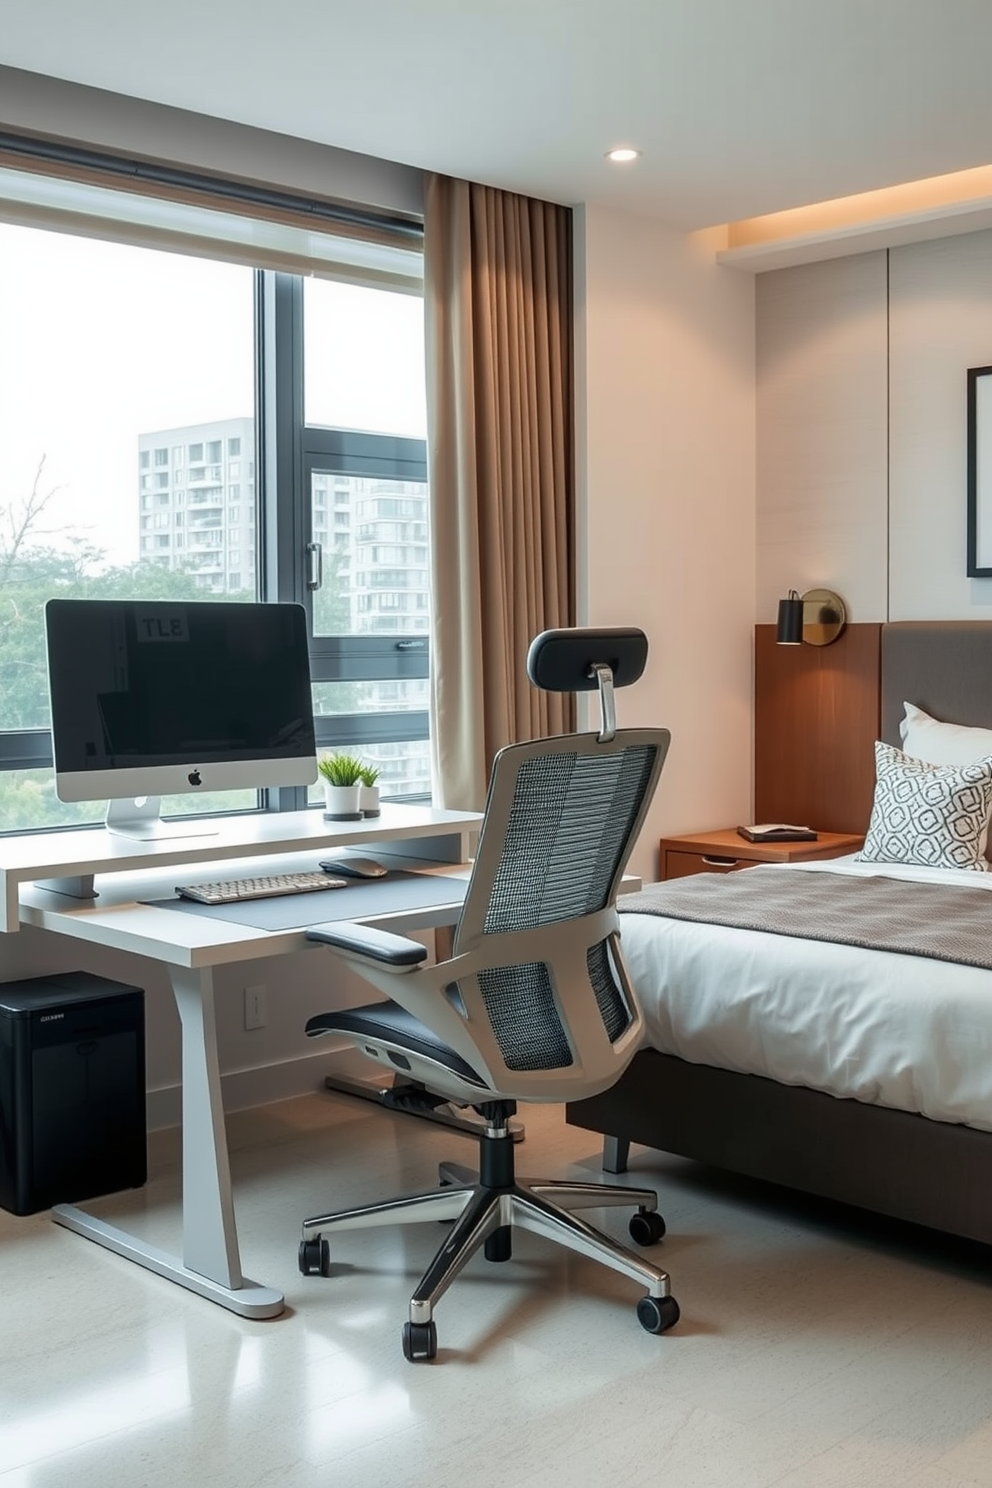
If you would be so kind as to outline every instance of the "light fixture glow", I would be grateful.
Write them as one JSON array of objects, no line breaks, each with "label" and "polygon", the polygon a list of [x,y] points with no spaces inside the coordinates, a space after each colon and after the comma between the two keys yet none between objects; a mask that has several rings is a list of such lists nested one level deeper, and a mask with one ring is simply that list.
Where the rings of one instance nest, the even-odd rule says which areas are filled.
[{"label": "light fixture glow", "polygon": [[618,147],[607,152],[606,158],[615,163],[624,163],[632,161],[639,157],[640,151],[629,147]]}]

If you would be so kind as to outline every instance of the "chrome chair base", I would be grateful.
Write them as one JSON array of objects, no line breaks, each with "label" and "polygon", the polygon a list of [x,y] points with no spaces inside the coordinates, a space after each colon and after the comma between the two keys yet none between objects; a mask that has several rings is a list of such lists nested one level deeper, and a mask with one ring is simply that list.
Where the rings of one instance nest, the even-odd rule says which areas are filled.
[{"label": "chrome chair base", "polygon": [[649,1332],[664,1332],[678,1320],[679,1307],[670,1293],[669,1275],[577,1216],[573,1211],[594,1206],[636,1206],[630,1232],[637,1242],[648,1245],[661,1238],[665,1229],[653,1190],[551,1180],[486,1184],[462,1164],[441,1163],[438,1188],[306,1219],[303,1223],[299,1267],[305,1275],[330,1275],[330,1248],[325,1232],[367,1228],[386,1224],[454,1221],[452,1226],[414,1292],[409,1305],[409,1322],[404,1332],[404,1352],[411,1361],[434,1358],[437,1349],[432,1313],[446,1290],[480,1246],[491,1261],[510,1259],[512,1228],[516,1227],[543,1236],[646,1285],[648,1293],[638,1306],[638,1319]]}]

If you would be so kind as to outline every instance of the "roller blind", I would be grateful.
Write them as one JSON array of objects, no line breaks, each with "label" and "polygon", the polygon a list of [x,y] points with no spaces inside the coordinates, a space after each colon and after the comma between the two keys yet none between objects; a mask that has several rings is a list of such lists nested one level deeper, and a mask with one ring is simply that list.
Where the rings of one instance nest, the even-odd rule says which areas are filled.
[{"label": "roller blind", "polygon": [[422,224],[411,219],[392,217],[326,199],[299,196],[247,181],[220,180],[148,161],[131,160],[0,132],[0,221],[67,232],[287,272],[369,284],[418,294],[422,292]]}]

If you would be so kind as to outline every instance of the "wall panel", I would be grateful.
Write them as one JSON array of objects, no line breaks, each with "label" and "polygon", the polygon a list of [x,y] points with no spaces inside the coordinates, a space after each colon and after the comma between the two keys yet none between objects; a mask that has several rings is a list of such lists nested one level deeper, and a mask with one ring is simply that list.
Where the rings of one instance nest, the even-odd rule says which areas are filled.
[{"label": "wall panel", "polygon": [[758,275],[756,290],[757,521],[757,621],[774,620],[777,600],[793,587],[802,590],[823,585],[841,592],[855,621],[880,621],[885,618],[887,553],[886,254],[882,251]]}]

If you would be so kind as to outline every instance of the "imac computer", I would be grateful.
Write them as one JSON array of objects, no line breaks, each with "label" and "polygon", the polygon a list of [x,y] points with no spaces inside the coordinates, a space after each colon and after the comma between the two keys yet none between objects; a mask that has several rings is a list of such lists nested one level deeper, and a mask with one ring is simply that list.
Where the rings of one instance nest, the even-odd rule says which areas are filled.
[{"label": "imac computer", "polygon": [[161,823],[159,797],[169,794],[311,784],[317,775],[306,620],[302,606],[280,603],[52,599],[45,607],[56,793],[66,803],[110,799],[106,827],[122,835],[139,839],[210,834],[215,828],[196,822]]}]

